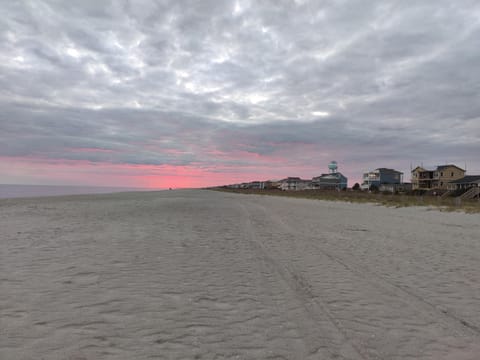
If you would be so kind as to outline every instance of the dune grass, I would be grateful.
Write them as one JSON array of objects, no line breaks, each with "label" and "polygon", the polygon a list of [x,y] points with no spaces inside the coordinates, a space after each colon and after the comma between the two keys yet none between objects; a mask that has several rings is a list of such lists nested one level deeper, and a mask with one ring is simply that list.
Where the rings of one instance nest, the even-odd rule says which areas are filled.
[{"label": "dune grass", "polygon": [[271,196],[278,196],[321,200],[334,201],[342,201],[360,203],[373,203],[390,207],[402,207],[419,206],[432,207],[442,211],[460,211],[468,213],[480,213],[480,199],[467,200],[450,197],[442,198],[438,196],[422,195],[424,196],[404,194],[378,193],[373,193],[358,191],[305,190],[299,191],[263,190],[245,189],[234,189],[218,187],[210,189],[213,190],[243,194],[251,194]]}]

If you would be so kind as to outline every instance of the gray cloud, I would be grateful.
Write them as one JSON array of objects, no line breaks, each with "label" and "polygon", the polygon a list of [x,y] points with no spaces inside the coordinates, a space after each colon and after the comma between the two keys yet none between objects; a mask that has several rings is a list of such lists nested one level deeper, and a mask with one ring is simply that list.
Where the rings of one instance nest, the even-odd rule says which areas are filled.
[{"label": "gray cloud", "polygon": [[239,169],[255,165],[269,168],[269,158],[282,158],[288,164],[324,166],[333,157],[344,163],[351,176],[370,167],[389,166],[407,170],[409,163],[466,162],[480,173],[480,101],[480,5],[475,1],[349,1],[345,2],[283,1],[139,1],[107,2],[91,1],[73,2],[71,1],[1,2],[0,26],[0,156],[38,156],[46,158],[134,164],[185,165],[212,168],[219,165]]}]

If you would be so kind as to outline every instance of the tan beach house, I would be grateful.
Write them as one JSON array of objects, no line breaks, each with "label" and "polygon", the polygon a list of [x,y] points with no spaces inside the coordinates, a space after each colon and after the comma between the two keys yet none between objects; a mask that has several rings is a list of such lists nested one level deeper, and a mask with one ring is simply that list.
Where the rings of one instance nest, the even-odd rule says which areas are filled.
[{"label": "tan beach house", "polygon": [[457,180],[465,176],[465,170],[453,164],[444,165],[438,166],[434,169],[426,169],[420,166],[418,166],[411,171],[411,181],[413,190],[423,190],[438,189],[447,190],[448,184],[452,181]]}]

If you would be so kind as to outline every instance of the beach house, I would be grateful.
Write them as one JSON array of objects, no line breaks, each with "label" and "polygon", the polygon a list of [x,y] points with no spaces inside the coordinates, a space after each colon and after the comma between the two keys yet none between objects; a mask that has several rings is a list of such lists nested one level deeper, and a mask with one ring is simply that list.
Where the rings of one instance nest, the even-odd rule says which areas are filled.
[{"label": "beach house", "polygon": [[363,177],[361,187],[362,190],[369,190],[373,186],[380,188],[381,185],[392,184],[403,184],[403,173],[399,171],[393,169],[385,168],[378,168],[374,170],[363,174]]},{"label": "beach house", "polygon": [[313,189],[336,190],[341,190],[347,188],[348,179],[342,174],[338,171],[338,165],[336,161],[332,161],[328,166],[329,172],[316,177],[313,177],[311,183]]},{"label": "beach house", "polygon": [[462,178],[450,182],[447,186],[449,190],[454,190],[467,189],[475,187],[480,187],[480,175],[467,175]]},{"label": "beach house", "polygon": [[418,166],[411,171],[412,190],[421,190],[440,189],[447,190],[450,182],[460,179],[465,176],[465,170],[453,164],[444,165],[438,166],[434,169],[426,169],[420,166]]},{"label": "beach house", "polygon": [[289,177],[287,178],[279,181],[281,190],[303,190],[310,189],[311,187],[311,181],[302,179],[299,177]]}]

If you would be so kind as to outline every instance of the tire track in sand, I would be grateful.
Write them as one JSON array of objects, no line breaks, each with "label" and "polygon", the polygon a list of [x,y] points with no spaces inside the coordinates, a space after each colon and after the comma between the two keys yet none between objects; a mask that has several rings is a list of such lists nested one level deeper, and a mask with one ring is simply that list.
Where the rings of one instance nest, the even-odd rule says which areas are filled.
[{"label": "tire track in sand", "polygon": [[[269,207],[269,211],[257,203],[251,201],[244,203],[248,208],[253,228],[257,230],[257,240],[263,247],[263,252],[271,257],[279,270],[294,289],[304,287],[303,291],[317,302],[319,310],[328,313],[336,328],[363,358],[388,358],[403,359],[412,357],[411,349],[416,349],[415,358],[428,358],[477,359],[473,354],[478,353],[480,340],[477,327],[469,322],[450,313],[445,309],[386,279],[366,265],[359,263],[355,256],[344,250],[339,255],[329,247],[322,246],[321,237],[307,234],[289,225]],[[368,320],[359,324],[358,319]],[[268,233],[272,229],[276,229],[275,233]],[[324,265],[318,267],[315,261]]]},{"label": "tire track in sand", "polygon": [[[306,322],[296,320],[300,330],[307,334],[306,339],[317,339],[313,341],[306,341],[309,348],[310,355],[317,355],[323,349],[329,353],[331,358],[340,359],[371,359],[371,357],[360,348],[351,342],[342,327],[325,304],[317,297],[313,294],[311,285],[304,276],[294,269],[294,264],[284,265],[275,258],[282,259],[276,256],[274,249],[267,249],[258,237],[251,219],[251,215],[246,206],[241,203],[241,207],[245,214],[245,231],[252,246],[258,250],[257,252],[261,257],[280,277],[287,285],[290,290],[292,295],[302,304],[306,317],[310,319],[314,319],[319,326],[315,328],[304,329]],[[335,348],[339,349],[338,352],[334,350]],[[321,346],[317,343],[321,341]],[[319,324],[324,324],[323,327]]]},{"label": "tire track in sand", "polygon": [[[450,313],[445,309],[438,305],[432,303],[410,290],[408,290],[388,280],[384,277],[370,268],[359,263],[356,256],[352,253],[348,253],[348,259],[345,255],[343,257],[326,250],[318,245],[318,237],[309,237],[300,233],[280,219],[271,216],[272,220],[285,230],[295,237],[303,237],[310,245],[333,261],[339,264],[349,271],[356,274],[377,287],[381,287],[386,292],[394,293],[394,295],[403,298],[408,305],[413,305],[415,308],[420,309],[432,316],[442,319],[445,324],[457,330],[459,335],[466,336],[480,336],[480,327]],[[257,205],[257,207],[264,211],[265,209]]]},{"label": "tire track in sand", "polygon": [[[313,296],[322,303],[346,338],[369,358],[389,358],[402,359],[411,357],[410,348],[417,348],[416,359],[420,353],[429,358],[477,359],[473,354],[478,353],[480,340],[478,327],[461,318],[449,313],[446,309],[428,301],[415,293],[389,281],[366,265],[359,263],[357,258],[348,251],[342,250],[340,255],[329,247],[322,246],[321,237],[307,234],[291,226],[273,211],[268,211],[258,203],[248,202],[254,224],[265,229],[279,229],[275,234],[261,233],[267,253],[277,248],[277,258],[287,264],[298,264],[297,273],[305,273],[306,282],[313,285]],[[318,272],[317,266],[311,260],[325,263],[322,272]],[[379,339],[370,341],[362,332],[370,332]],[[369,320],[359,326],[357,319]]]}]

